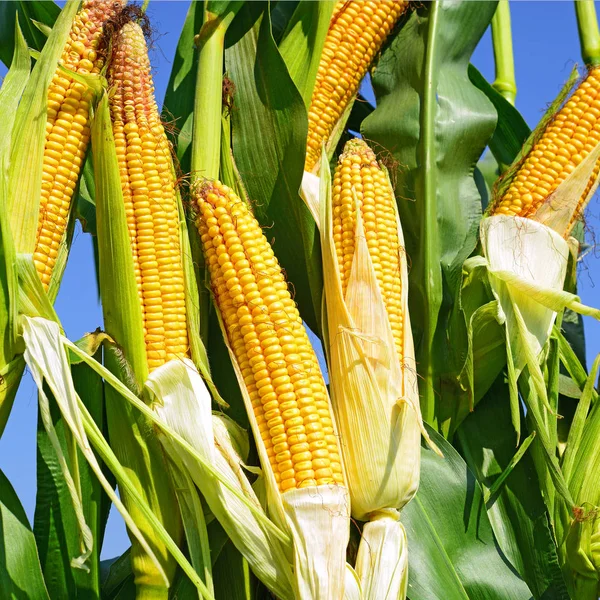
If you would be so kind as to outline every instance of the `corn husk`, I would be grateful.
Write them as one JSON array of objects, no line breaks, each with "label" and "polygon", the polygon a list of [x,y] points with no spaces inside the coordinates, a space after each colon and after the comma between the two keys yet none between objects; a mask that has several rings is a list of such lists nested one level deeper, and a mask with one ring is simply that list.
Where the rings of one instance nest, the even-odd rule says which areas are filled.
[{"label": "corn husk", "polygon": [[508,344],[517,379],[526,365],[533,371],[538,371],[537,360],[547,341],[558,312],[566,308],[582,314],[599,318],[600,311],[584,306],[576,296],[563,290],[568,262],[572,247],[576,247],[576,240],[571,240],[571,245],[550,227],[530,219],[500,215],[483,219],[481,226],[481,237],[491,288],[500,308],[499,319],[506,324]]},{"label": "corn husk", "polygon": [[80,487],[76,482],[78,475],[70,472],[52,424],[49,411],[49,402],[44,392],[44,382],[48,385],[56,400],[67,425],[73,434],[78,446],[92,468],[109,497],[123,517],[131,533],[143,547],[161,572],[160,564],[134,521],[105,477],[88,441],[70,371],[67,355],[63,346],[60,330],[57,323],[41,317],[31,317],[23,316],[21,320],[26,348],[24,358],[39,389],[41,413],[44,425],[57,454],[63,475],[69,491],[81,533],[82,555],[73,559],[72,565],[77,568],[86,568],[85,563],[93,542],[89,528],[85,522],[80,494]]},{"label": "corn husk", "polygon": [[[244,472],[242,460],[236,448],[243,448],[245,443],[231,423],[212,415],[210,394],[195,367],[189,360],[172,361],[153,371],[145,385],[153,397],[155,411],[163,422],[182,437],[203,459],[204,463],[197,460],[165,433],[160,436],[161,441],[172,460],[188,473],[201,491],[208,505],[257,576],[279,597],[285,600],[294,598],[292,587],[293,577],[290,564],[291,546],[289,538],[269,521]],[[205,467],[205,463],[213,466],[230,485],[239,491],[237,496]]]},{"label": "corn husk", "polygon": [[[408,581],[408,547],[405,530],[400,521],[400,515],[397,510],[382,511],[364,526],[356,564],[356,571],[362,575],[362,586],[364,597],[385,600],[393,600],[406,597]],[[385,578],[373,578],[368,575],[372,572],[390,574]]]},{"label": "corn husk", "polygon": [[558,312],[568,308],[581,314],[600,318],[600,311],[584,306],[575,295],[563,290],[569,256],[577,251],[577,242],[571,238],[569,242],[548,226],[529,219],[503,215],[485,218],[481,225],[481,240],[491,288],[497,301],[499,322],[505,324],[506,334],[508,374],[513,422],[518,439],[520,432],[518,381],[526,367],[528,387],[534,394],[524,394],[529,412],[543,449],[546,462],[556,490],[571,509],[574,505],[570,491],[558,464],[545,417],[554,412],[548,401],[547,390],[540,364],[540,360],[547,343]]},{"label": "corn husk", "polygon": [[[394,338],[368,249],[359,206],[356,211],[355,252],[346,294],[344,298],[333,238],[331,184],[328,163],[323,155],[320,180],[320,215],[326,312],[327,336],[326,344],[333,406],[341,437],[351,499],[353,517],[360,520],[390,520],[385,535],[375,535],[376,528],[366,530],[372,542],[382,545],[362,548],[371,541],[363,536],[359,553],[363,558],[356,566],[365,598],[378,598],[367,593],[386,589],[400,597],[407,562],[400,561],[401,554],[396,554],[397,568],[392,569],[382,560],[369,560],[370,553],[380,556],[406,546],[403,528],[391,525],[398,521],[398,510],[411,500],[418,488],[420,464],[420,440],[422,432],[427,438],[420,412],[416,365],[408,309],[407,268],[402,230],[397,215],[397,222],[403,295],[404,335],[405,356],[401,364],[395,348]],[[306,197],[314,196],[314,182],[307,178]]]}]

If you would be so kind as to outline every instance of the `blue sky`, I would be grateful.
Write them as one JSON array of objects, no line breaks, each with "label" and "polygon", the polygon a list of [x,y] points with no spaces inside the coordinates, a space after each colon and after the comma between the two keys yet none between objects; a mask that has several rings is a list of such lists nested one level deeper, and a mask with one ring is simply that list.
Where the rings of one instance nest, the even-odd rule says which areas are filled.
[{"label": "blue sky", "polygon": [[[581,64],[573,3],[569,1],[523,1],[511,2],[518,93],[516,104],[530,126],[534,126],[568,77],[574,64]],[[0,441],[0,467],[13,484],[31,521],[35,505],[35,440],[37,405],[36,391],[31,377],[26,373],[21,386],[6,430]],[[103,324],[94,274],[91,239],[77,228],[67,269],[56,304],[56,308],[68,336],[74,340]],[[151,0],[148,11],[158,35],[151,56],[154,72],[157,97],[162,100],[167,83],[178,38],[189,4],[187,0]],[[587,304],[598,305],[596,282],[600,284],[599,256],[592,250],[580,265],[579,288],[583,301]],[[129,545],[123,524],[113,510],[102,554],[104,559],[120,553]],[[472,61],[489,80],[493,81],[494,69],[490,35],[488,31],[477,48]],[[600,351],[600,325],[587,318],[586,325],[588,362]],[[598,200],[594,198],[588,210],[587,219],[590,245],[600,222]],[[6,70],[0,64],[0,78]]]}]

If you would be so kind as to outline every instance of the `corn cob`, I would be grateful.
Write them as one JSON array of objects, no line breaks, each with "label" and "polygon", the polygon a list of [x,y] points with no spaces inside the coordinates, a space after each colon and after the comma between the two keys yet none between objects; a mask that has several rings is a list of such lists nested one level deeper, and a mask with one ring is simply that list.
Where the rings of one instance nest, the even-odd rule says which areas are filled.
[{"label": "corn cob", "polygon": [[175,176],[170,147],[159,114],[154,95],[154,89],[144,34],[138,24],[129,21],[119,32],[109,71],[109,80],[114,90],[110,102],[111,116],[119,166],[139,298],[142,310],[148,367],[150,371],[172,359],[189,355],[183,266],[179,238],[179,219]]},{"label": "corn cob", "polygon": [[245,204],[227,187],[217,182],[204,182],[197,190],[197,224],[210,274],[216,302],[223,320],[229,342],[237,360],[251,400],[256,420],[280,491],[285,492],[297,488],[343,482],[339,450],[330,411],[327,392],[317,360],[276,258],[258,223]]},{"label": "corn cob", "polygon": [[[89,113],[92,91],[57,67],[48,91],[48,104],[38,227],[33,259],[44,287],[48,288],[60,245],[64,239],[71,202],[90,138]],[[83,74],[99,74],[104,64],[104,59],[99,47],[105,22],[116,15],[120,8],[120,3],[106,0],[87,0],[76,16],[60,60],[60,65],[69,70]]]},{"label": "corn cob", "polygon": [[395,24],[408,7],[408,1],[398,0],[338,0],[330,24],[318,69],[316,81],[308,113],[309,120],[305,171],[312,171],[320,156],[322,142],[329,138],[336,124],[350,101],[357,92],[361,81],[369,66]]},{"label": "corn cob", "polygon": [[[586,157],[600,141],[600,67],[590,71],[564,106],[555,116],[525,159],[504,195],[491,210],[492,215],[506,215],[533,218],[538,210],[546,200]],[[569,233],[576,221],[581,216],[587,196],[598,176],[600,169],[600,162],[597,162],[584,193],[578,201],[577,208],[565,234]]]},{"label": "corn cob", "polygon": [[374,153],[363,140],[355,139],[347,143],[335,169],[332,192],[333,224],[333,235],[341,279],[343,294],[346,294],[352,266],[352,260],[355,253],[356,203],[360,209],[369,252],[386,308],[388,317],[394,336],[398,356],[402,361],[404,340],[402,306],[402,293],[399,239],[394,197],[385,173],[379,166]]}]

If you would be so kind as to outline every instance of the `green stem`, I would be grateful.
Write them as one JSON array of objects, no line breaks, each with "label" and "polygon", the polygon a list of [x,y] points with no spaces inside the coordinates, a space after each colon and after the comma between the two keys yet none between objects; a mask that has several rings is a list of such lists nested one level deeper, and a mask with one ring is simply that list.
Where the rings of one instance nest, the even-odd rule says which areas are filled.
[{"label": "green stem", "polygon": [[221,141],[222,90],[225,34],[241,3],[231,2],[227,10],[219,17],[207,12],[198,38],[199,52],[195,94],[191,164],[192,180],[204,177],[217,180],[219,176]]},{"label": "green stem", "polygon": [[425,62],[425,84],[423,101],[422,142],[423,164],[421,171],[425,218],[423,219],[421,235],[423,242],[423,250],[425,305],[425,313],[423,339],[421,343],[420,374],[422,378],[421,395],[421,408],[424,421],[435,427],[436,423],[436,398],[434,381],[436,377],[434,365],[434,342],[437,320],[441,304],[441,273],[436,251],[438,238],[436,182],[435,129],[437,74],[435,66],[436,58],[435,42],[439,18],[439,3],[435,2],[431,4],[428,28],[428,38]]},{"label": "green stem", "polygon": [[507,101],[514,105],[517,90],[514,67],[514,60],[511,27],[510,9],[508,0],[499,0],[496,11],[492,20],[492,35],[495,65],[495,79],[493,86]]},{"label": "green stem", "polygon": [[575,12],[576,12],[582,57],[586,65],[589,67],[600,65],[600,35],[594,0],[575,0]]}]

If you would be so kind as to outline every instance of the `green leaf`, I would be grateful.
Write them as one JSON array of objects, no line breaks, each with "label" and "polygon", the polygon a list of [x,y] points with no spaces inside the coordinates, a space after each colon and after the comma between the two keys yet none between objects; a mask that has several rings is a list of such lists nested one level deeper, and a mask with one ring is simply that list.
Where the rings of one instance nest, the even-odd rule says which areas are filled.
[{"label": "green leaf", "polygon": [[494,156],[499,163],[506,165],[512,164],[531,132],[527,124],[517,109],[504,98],[499,92],[494,89],[474,66],[470,63],[468,71],[470,81],[485,94],[493,104],[498,114],[497,126],[489,143],[490,148]]},{"label": "green leaf", "polygon": [[282,40],[279,44],[281,55],[288,67],[289,73],[302,96],[307,108],[310,104],[322,51],[334,6],[334,2],[315,2],[311,0],[302,0],[298,5],[286,27]]},{"label": "green leaf", "polygon": [[29,47],[40,51],[46,41],[46,37],[32,21],[34,20],[48,27],[53,26],[60,12],[58,5],[51,0],[0,0],[0,38],[2,42],[0,46],[0,59],[8,68],[11,64],[15,42],[15,23],[17,14],[22,27],[25,38]]},{"label": "green leaf", "polygon": [[4,474],[0,470],[0,529],[1,533],[0,546],[0,598],[17,598],[41,600],[50,600],[42,574],[34,536],[29,524],[24,510],[11,484]]},{"label": "green leaf", "polygon": [[[512,469],[497,493],[491,495],[488,505],[488,516],[501,549],[528,585],[536,599],[553,600],[568,600],[569,596],[560,569],[555,542],[549,524],[549,520],[531,457],[527,451]],[[476,410],[463,422],[456,435],[463,455],[469,467],[473,471],[484,490],[491,490],[511,462],[516,451],[509,402],[509,391],[506,385],[499,379],[478,405]]]},{"label": "green leaf", "polygon": [[441,458],[426,447],[422,447],[422,465],[420,486],[417,495],[402,511],[401,515],[408,537],[409,559],[409,580],[408,595],[411,600],[430,600],[437,597],[446,600],[470,599],[509,600],[529,600],[532,592],[516,574],[498,547],[487,516],[480,487],[462,458],[444,438],[428,427],[429,434],[445,456]]},{"label": "green leaf", "polygon": [[[440,397],[440,371],[453,364],[457,376],[462,366],[465,347],[446,336],[447,322],[461,282],[462,264],[475,248],[481,212],[481,198],[473,177],[473,169],[494,130],[497,117],[493,105],[468,79],[468,66],[471,54],[493,16],[497,2],[476,3],[442,0],[417,7],[391,44],[384,51],[372,78],[377,104],[375,111],[363,122],[361,133],[377,147],[390,153],[390,173],[395,186],[408,255],[411,259],[409,304],[420,380],[423,418],[430,423],[436,423],[436,398]],[[399,106],[403,117],[398,119]]]},{"label": "green leaf", "polygon": [[254,209],[254,213],[261,225],[268,228],[268,237],[274,241],[273,249],[295,290],[295,297],[303,317],[313,331],[319,331],[321,304],[322,276],[319,244],[314,221],[298,193],[303,172],[307,126],[307,115],[302,96],[294,84],[287,67],[273,40],[268,12],[265,11],[260,21],[237,43],[226,51],[226,68],[237,89],[232,119],[234,158]]},{"label": "green leaf", "polygon": [[102,586],[101,591],[101,597],[105,600],[114,600],[123,589],[129,590],[131,598],[135,596],[135,586],[133,580],[133,574],[131,564],[131,548],[128,548],[123,554],[112,559],[101,561],[100,565]]},{"label": "green leaf", "polygon": [[[0,365],[3,367],[14,358],[14,347],[17,336],[17,309],[16,294],[15,249],[8,216],[8,191],[11,145],[14,122],[13,118],[2,118],[0,122],[0,329],[2,333],[0,339]],[[0,115],[14,115],[29,78],[30,60],[27,45],[17,20],[15,24],[15,46],[13,63],[0,88]],[[8,414],[11,407],[2,400],[0,412]],[[0,416],[0,435],[4,427],[5,419]],[[10,393],[4,392],[3,396],[10,397]]]},{"label": "green leaf", "polygon": [[216,596],[216,600],[227,600],[231,599],[242,600],[253,600],[257,598],[256,593],[256,589],[258,585],[258,581],[250,570],[247,562],[237,550],[231,541],[228,541],[223,548],[214,567],[214,573]]},{"label": "green leaf", "polygon": [[[45,579],[52,598],[99,599],[100,585],[99,556],[110,504],[98,481],[81,452],[77,452],[85,520],[92,532],[94,540],[93,550],[88,560],[89,572],[71,568],[71,559],[79,553],[79,531],[69,494],[53,448],[42,422],[38,418],[37,446],[37,487],[34,529]],[[76,390],[85,403],[96,423],[101,429],[104,416],[103,386],[101,378],[85,364],[71,366]],[[72,438],[56,404],[51,403],[51,416],[65,456],[70,455]]]}]

